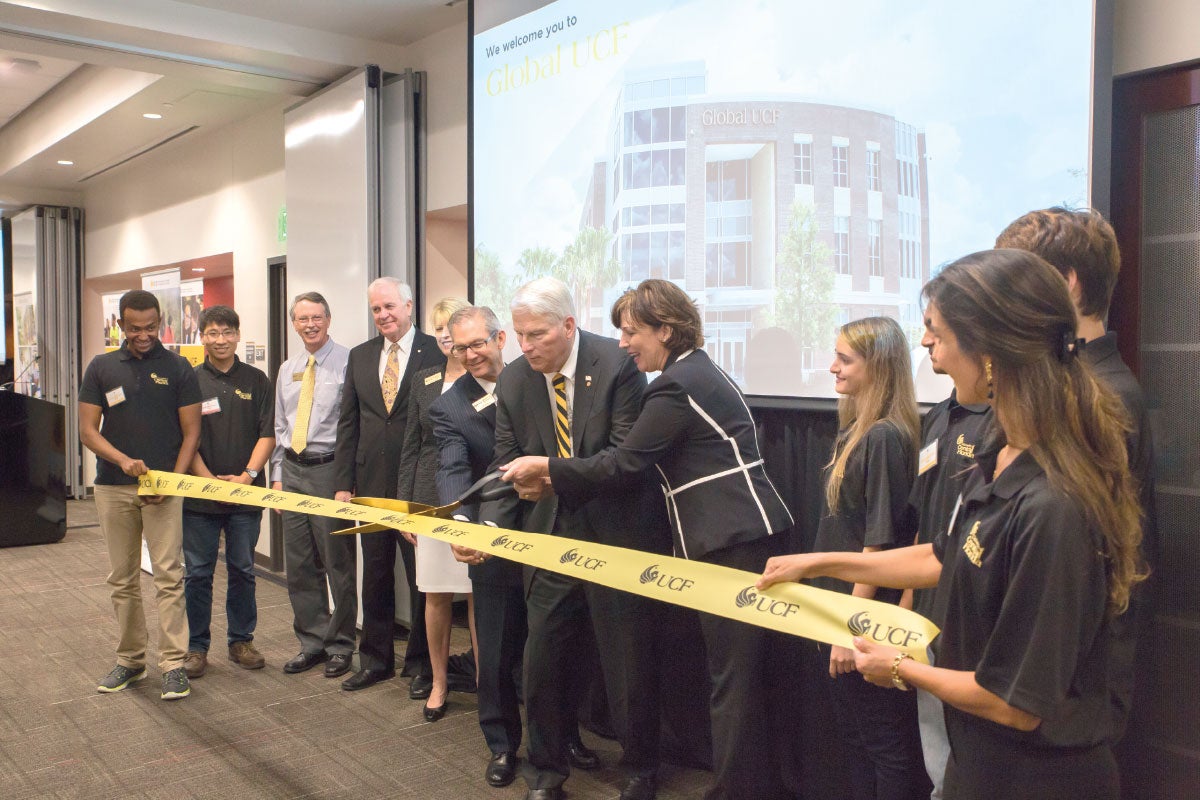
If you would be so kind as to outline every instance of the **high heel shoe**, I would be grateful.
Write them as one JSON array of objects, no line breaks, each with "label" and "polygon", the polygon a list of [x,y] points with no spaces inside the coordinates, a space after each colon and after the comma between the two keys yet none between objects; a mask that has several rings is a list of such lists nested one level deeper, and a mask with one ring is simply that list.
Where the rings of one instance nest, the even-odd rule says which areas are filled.
[{"label": "high heel shoe", "polygon": [[440,706],[434,708],[426,704],[423,708],[424,719],[428,722],[435,722],[441,719],[445,716],[449,703],[447,698]]}]

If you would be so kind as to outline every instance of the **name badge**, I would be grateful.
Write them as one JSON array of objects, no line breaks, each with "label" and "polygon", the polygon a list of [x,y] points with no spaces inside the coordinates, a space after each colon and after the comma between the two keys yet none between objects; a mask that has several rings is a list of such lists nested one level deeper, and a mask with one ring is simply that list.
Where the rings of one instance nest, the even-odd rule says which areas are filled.
[{"label": "name badge", "polygon": [[494,394],[486,394],[472,403],[473,408],[478,412],[481,412],[488,407],[495,404],[496,400]]},{"label": "name badge", "polygon": [[442,380],[443,376],[441,372],[427,376],[423,383],[427,386]]},{"label": "name badge", "polygon": [[304,372],[296,372],[292,374],[292,382],[303,382]]},{"label": "name badge", "polygon": [[217,413],[221,410],[218,396],[202,401],[202,415],[207,415]]},{"label": "name badge", "polygon": [[105,393],[105,396],[107,403],[110,408],[120,404],[126,400],[123,387],[119,386]]},{"label": "name badge", "polygon": [[919,454],[919,462],[918,475],[922,475],[937,464],[938,453],[937,448],[938,441],[936,439],[921,450]]}]

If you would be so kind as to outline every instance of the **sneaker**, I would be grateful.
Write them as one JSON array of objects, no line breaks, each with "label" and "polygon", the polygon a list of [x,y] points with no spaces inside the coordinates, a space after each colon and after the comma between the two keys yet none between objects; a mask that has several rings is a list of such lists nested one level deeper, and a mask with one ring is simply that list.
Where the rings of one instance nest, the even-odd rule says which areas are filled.
[{"label": "sneaker", "polygon": [[98,691],[102,693],[115,693],[123,690],[133,683],[141,680],[146,677],[146,667],[134,668],[118,665],[101,680],[97,687]]},{"label": "sneaker", "polygon": [[184,671],[189,679],[195,679],[204,675],[208,664],[207,653],[202,651],[189,651],[186,655],[183,664]]},{"label": "sneaker", "polygon": [[169,671],[162,676],[162,685],[161,700],[173,700],[185,697],[190,694],[190,687],[187,675],[183,666]]},{"label": "sneaker", "polygon": [[265,659],[256,649],[251,641],[240,641],[229,644],[229,660],[245,669],[262,669],[265,664]]}]

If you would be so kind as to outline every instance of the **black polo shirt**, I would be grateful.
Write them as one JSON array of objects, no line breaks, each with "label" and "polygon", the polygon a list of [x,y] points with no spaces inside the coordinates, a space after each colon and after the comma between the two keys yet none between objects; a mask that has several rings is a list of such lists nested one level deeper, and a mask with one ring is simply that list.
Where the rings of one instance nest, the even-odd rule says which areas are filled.
[{"label": "black polo shirt", "polygon": [[[158,341],[143,359],[129,352],[127,342],[118,350],[95,357],[84,372],[78,400],[102,408],[101,435],[115,447],[132,458],[141,459],[150,470],[173,471],[182,442],[182,432],[178,415],[179,408],[200,402],[199,387],[191,364],[180,356],[167,350]],[[137,479],[124,474],[118,465],[97,457],[97,485],[127,485],[137,483]]]},{"label": "black polo shirt", "polygon": [[1141,386],[1119,355],[1116,332],[1110,332],[1087,343],[1081,351],[1081,358],[1091,366],[1097,378],[1118,394],[1133,426],[1126,437],[1130,471],[1139,484],[1139,499],[1143,512],[1140,554],[1150,569],[1150,579],[1133,587],[1128,611],[1112,623],[1113,644],[1110,659],[1110,687],[1116,721],[1114,735],[1120,737],[1131,707],[1140,634],[1151,622],[1156,571],[1160,558],[1157,528],[1155,493],[1154,447],[1150,420]]},{"label": "black polo shirt", "polygon": [[[884,549],[911,544],[915,533],[907,513],[907,505],[916,466],[913,444],[891,422],[881,421],[874,424],[847,460],[836,513],[831,513],[822,492],[822,512],[814,545],[814,552],[861,552],[865,546],[874,546]],[[833,578],[813,578],[812,584],[821,588],[848,594],[853,590],[853,584]],[[874,599],[892,603],[898,602],[902,591],[880,587]],[[834,448],[841,448],[849,431],[842,430]]]},{"label": "black polo shirt", "polygon": [[1016,707],[1043,719],[1033,732],[1019,732],[946,705],[946,721],[953,752],[960,754],[959,769],[971,768],[962,762],[986,753],[988,763],[1018,763],[1020,759],[1055,748],[1089,747],[1105,741],[1109,728],[1106,665],[1109,639],[1106,622],[1107,582],[1102,536],[1088,525],[1081,507],[1070,497],[1051,488],[1043,470],[1028,452],[1022,453],[993,481],[998,444],[977,452],[978,465],[969,476],[951,530],[934,541],[934,551],[943,564],[936,602],[943,613],[940,636],[935,642],[938,667],[975,672],[976,683]]},{"label": "black polo shirt", "polygon": [[[916,525],[918,543],[931,543],[944,532],[967,476],[975,463],[975,449],[980,446],[990,427],[993,416],[989,404],[964,405],[957,403],[956,392],[952,391],[950,397],[930,409],[922,421],[922,444],[918,456],[917,474],[909,500],[909,512]],[[914,593],[914,611],[940,624],[933,618],[935,589],[918,589]]]},{"label": "black polo shirt", "polygon": [[[202,419],[199,452],[209,470],[215,475],[242,474],[259,439],[274,437],[274,388],[268,377],[260,370],[242,362],[236,357],[228,372],[222,373],[207,359],[194,369],[200,386]],[[187,498],[184,504],[186,510],[204,513],[227,513],[238,510],[256,511],[251,507]],[[265,486],[267,466],[252,483],[257,486]]]}]

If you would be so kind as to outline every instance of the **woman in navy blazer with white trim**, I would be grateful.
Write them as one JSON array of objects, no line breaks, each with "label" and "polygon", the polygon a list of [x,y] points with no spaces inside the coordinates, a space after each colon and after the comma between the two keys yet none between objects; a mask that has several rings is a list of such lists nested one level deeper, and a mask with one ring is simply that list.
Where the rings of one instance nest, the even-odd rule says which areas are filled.
[{"label": "woman in navy blazer with white trim", "polygon": [[[793,519],[765,472],[753,418],[738,386],[703,352],[702,322],[694,302],[669,280],[649,279],[615,301],[611,321],[622,330],[620,342],[642,372],[662,372],[646,389],[642,412],[620,446],[588,458],[522,457],[505,466],[505,480],[526,481],[548,476],[561,503],[569,507],[583,504],[599,490],[653,466],[657,469],[671,519],[677,556],[759,572],[784,538],[769,538],[791,527]],[[710,671],[715,784],[705,798],[771,798],[787,796],[772,752],[769,701],[772,692],[766,680],[771,633],[761,628],[706,614],[700,615]]]}]

